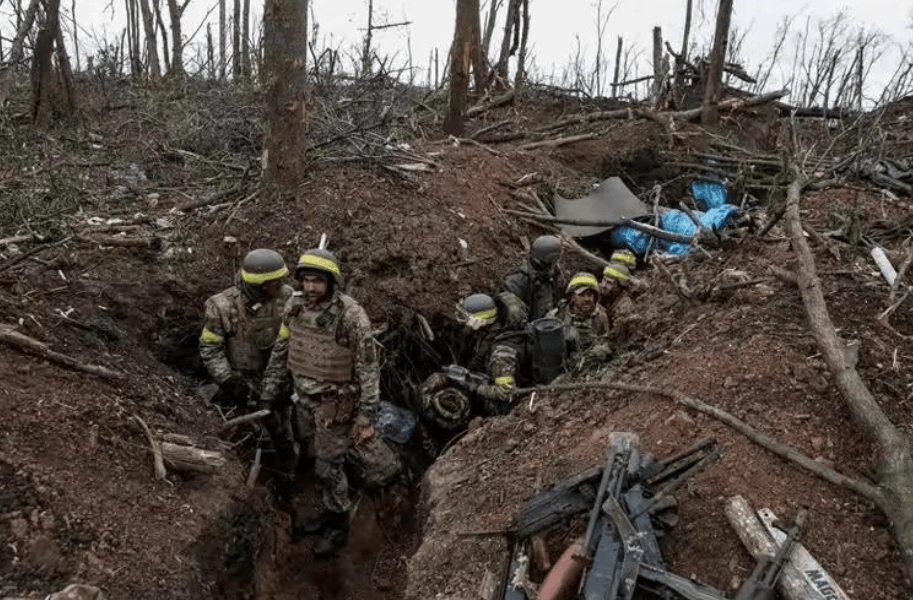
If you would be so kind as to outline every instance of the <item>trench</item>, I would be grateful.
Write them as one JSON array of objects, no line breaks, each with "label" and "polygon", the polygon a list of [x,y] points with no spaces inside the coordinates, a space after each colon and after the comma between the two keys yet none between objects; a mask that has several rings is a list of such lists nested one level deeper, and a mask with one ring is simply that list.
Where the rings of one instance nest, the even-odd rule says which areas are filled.
[{"label": "trench", "polygon": [[[312,548],[320,536],[295,537],[295,519],[320,506],[320,490],[309,462],[302,460],[296,481],[298,492],[288,504],[276,505],[271,494],[269,447],[263,453],[263,466],[256,488],[236,498],[225,512],[213,519],[194,551],[203,571],[216,574],[214,596],[229,599],[257,598],[279,600],[305,597],[310,599],[349,598],[360,600],[398,600],[404,597],[407,584],[407,562],[422,543],[421,479],[423,474],[440,452],[460,437],[463,433],[436,430],[420,425],[398,450],[405,468],[400,480],[379,491],[368,493],[351,492],[354,508],[350,516],[350,531],[347,545],[331,560],[315,561]],[[415,409],[420,401],[419,387],[422,381],[445,364],[457,361],[462,348],[466,347],[459,325],[442,315],[428,320],[413,316],[401,325],[384,331],[377,338],[384,348],[381,376],[381,397],[397,406]],[[188,393],[195,393],[207,377],[198,355],[197,342],[201,315],[193,310],[170,309],[160,314],[158,340],[153,352],[158,360],[180,373],[186,383]],[[236,446],[236,456],[246,465],[252,463],[256,446],[249,441]]]}]

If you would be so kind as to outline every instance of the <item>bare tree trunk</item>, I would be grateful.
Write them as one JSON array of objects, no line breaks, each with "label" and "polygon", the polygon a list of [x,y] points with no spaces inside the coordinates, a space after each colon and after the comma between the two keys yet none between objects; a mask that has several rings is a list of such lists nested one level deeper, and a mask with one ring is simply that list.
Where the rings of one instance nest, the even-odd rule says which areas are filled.
[{"label": "bare tree trunk", "polygon": [[515,87],[521,85],[526,78],[525,64],[529,29],[529,0],[521,0],[521,19],[522,23],[517,64],[517,71],[515,77]]},{"label": "bare tree trunk", "polygon": [[265,173],[264,184],[290,188],[305,174],[306,166],[304,152],[307,122],[305,96],[306,80],[308,0],[266,0],[264,11],[264,31],[263,40],[264,52],[263,69],[260,75],[266,98],[266,113],[267,129],[262,163]]},{"label": "bare tree trunk", "polygon": [[56,38],[59,25],[59,0],[47,0],[45,8],[45,19],[39,30],[36,42],[32,65],[32,94],[31,115],[33,124],[38,128],[46,129],[50,126],[52,110],[51,103],[51,89],[53,85],[53,46]]},{"label": "bare tree trunk", "polygon": [[76,68],[77,72],[81,71],[80,56],[78,37],[78,29],[75,17],[75,12],[76,0],[72,0],[71,7],[71,19],[73,30],[73,42],[76,61]]},{"label": "bare tree trunk", "polygon": [[16,34],[11,44],[9,64],[14,65],[22,60],[23,54],[23,47],[24,41],[32,27],[33,26],[39,5],[39,0],[31,0],[24,14]]},{"label": "bare tree trunk", "polygon": [[207,30],[206,34],[207,38],[207,71],[210,79],[215,79],[216,75],[216,71],[214,61],[214,44],[211,29],[211,23],[207,23]]},{"label": "bare tree trunk", "polygon": [[490,44],[494,29],[498,10],[504,0],[490,0],[489,10],[486,19],[484,36],[482,42],[482,49],[484,58],[487,63],[489,60]]},{"label": "bare tree trunk", "polygon": [[241,55],[242,75],[245,79],[249,79],[251,75],[250,42],[250,0],[243,0],[241,43]]},{"label": "bare tree trunk", "polygon": [[623,38],[619,35],[617,46],[615,61],[614,73],[612,87],[612,98],[618,98],[618,85],[621,72],[622,53],[623,45]]},{"label": "bare tree trunk", "polygon": [[693,0],[687,0],[684,29],[682,41],[681,52],[676,62],[675,87],[680,90],[684,85],[684,76],[688,55],[688,51],[693,5]]},{"label": "bare tree trunk", "polygon": [[370,72],[372,59],[371,55],[372,49],[373,23],[373,0],[368,0],[368,15],[367,28],[363,42],[361,72],[362,76],[367,76]]},{"label": "bare tree trunk", "polygon": [[729,29],[733,5],[733,0],[720,0],[717,16],[713,50],[712,56],[705,83],[702,116],[701,120],[704,125],[712,125],[717,123],[719,118],[718,107],[721,98],[723,69],[728,45]]},{"label": "bare tree trunk", "polygon": [[60,83],[63,90],[65,103],[67,111],[73,111],[76,105],[72,82],[73,79],[71,66],[67,52],[62,29],[59,25],[59,15],[56,36],[56,54],[58,66]]},{"label": "bare tree trunk", "polygon": [[444,132],[460,137],[464,132],[464,119],[466,108],[468,91],[471,47],[473,43],[472,27],[473,13],[478,20],[479,8],[478,0],[457,0],[454,35],[450,55],[450,101],[448,111],[444,124]]},{"label": "bare tree trunk", "polygon": [[149,4],[149,0],[139,0],[145,34],[145,42],[148,62],[150,73],[156,79],[161,76],[161,71],[157,51],[157,39],[153,13]]},{"label": "bare tree trunk", "polygon": [[233,79],[237,80],[241,73],[241,59],[240,34],[241,0],[234,0],[232,27],[232,71]]},{"label": "bare tree trunk", "polygon": [[480,16],[480,7],[479,0],[471,0],[470,4],[472,12],[470,16],[471,21],[470,26],[471,31],[470,54],[474,80],[475,89],[477,93],[481,93],[486,86],[487,75],[486,58],[483,52],[482,47]]},{"label": "bare tree trunk", "polygon": [[654,102],[658,102],[662,93],[664,83],[665,75],[663,68],[663,53],[662,32],[661,27],[656,26],[653,30],[653,69],[654,73],[652,95]]},{"label": "bare tree trunk", "polygon": [[140,20],[139,9],[137,5],[137,0],[128,0],[130,8],[129,16],[130,20],[128,25],[131,32],[131,52],[135,66],[133,70],[133,76],[142,75],[145,71],[146,64],[143,58],[140,42]]},{"label": "bare tree trunk", "polygon": [[167,33],[167,29],[162,18],[161,5],[161,0],[153,0],[153,10],[157,24],[157,28],[161,35],[163,52],[162,56],[164,64],[164,72],[170,72],[171,70],[170,54]]},{"label": "bare tree trunk", "polygon": [[520,0],[508,0],[508,5],[505,19],[504,34],[502,41],[499,58],[494,73],[495,76],[506,82],[508,77],[508,67],[509,57],[514,53],[519,42],[519,8]]},{"label": "bare tree trunk", "polygon": [[882,497],[873,499],[890,520],[896,542],[900,552],[908,590],[913,582],[913,460],[908,440],[888,419],[855,368],[846,362],[843,343],[837,336],[828,312],[812,255],[801,224],[799,206],[799,199],[802,182],[796,180],[788,187],[786,212],[784,219],[798,262],[799,287],[809,318],[809,324],[820,351],[853,418],[875,445],[874,470]]},{"label": "bare tree trunk", "polygon": [[863,62],[864,44],[860,35],[856,65],[857,66],[856,79],[856,109],[860,114],[862,110],[863,94],[864,66]]},{"label": "bare tree trunk", "polygon": [[181,30],[181,20],[182,14],[190,0],[185,0],[183,5],[179,5],[177,0],[167,0],[168,4],[171,23],[172,43],[172,67],[170,74],[177,77],[183,77],[185,74],[182,57],[182,50],[183,44]]},{"label": "bare tree trunk", "polygon": [[219,76],[220,80],[224,80],[226,72],[226,0],[219,0],[218,8],[219,30]]}]

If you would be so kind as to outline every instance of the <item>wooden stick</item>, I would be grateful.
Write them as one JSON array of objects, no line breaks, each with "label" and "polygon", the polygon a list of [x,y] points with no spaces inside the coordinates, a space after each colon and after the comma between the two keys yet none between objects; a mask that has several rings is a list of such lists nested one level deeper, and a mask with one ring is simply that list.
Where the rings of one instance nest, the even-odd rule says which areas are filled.
[{"label": "wooden stick", "polygon": [[834,484],[846,488],[872,500],[881,498],[881,490],[870,484],[844,475],[812,459],[798,450],[774,440],[723,410],[686,395],[676,390],[611,382],[604,382],[605,387],[612,389],[660,395],[670,398],[683,405],[713,417],[725,423],[752,441],[777,455],[790,461]]},{"label": "wooden stick", "polygon": [[262,448],[257,448],[254,461],[251,467],[246,483],[247,487],[251,489],[255,486],[261,467]]},{"label": "wooden stick", "polygon": [[555,147],[595,139],[601,135],[593,132],[579,135],[540,141],[527,143],[519,146],[518,150],[528,150],[546,147]]},{"label": "wooden stick", "polygon": [[226,433],[239,426],[247,423],[251,423],[262,420],[271,414],[270,409],[263,409],[251,413],[234,418],[225,422],[219,429],[219,433],[223,435]]},{"label": "wooden stick", "polygon": [[19,349],[28,351],[57,364],[68,367],[114,381],[123,381],[127,376],[120,372],[114,371],[101,366],[85,364],[65,355],[49,349],[46,344],[16,331],[6,326],[0,326],[0,342],[4,342]]},{"label": "wooden stick", "polygon": [[155,478],[159,480],[163,480],[167,481],[167,472],[165,466],[161,447],[154,437],[150,429],[143,419],[136,414],[132,417],[140,424],[143,429],[151,447],[153,453]]}]

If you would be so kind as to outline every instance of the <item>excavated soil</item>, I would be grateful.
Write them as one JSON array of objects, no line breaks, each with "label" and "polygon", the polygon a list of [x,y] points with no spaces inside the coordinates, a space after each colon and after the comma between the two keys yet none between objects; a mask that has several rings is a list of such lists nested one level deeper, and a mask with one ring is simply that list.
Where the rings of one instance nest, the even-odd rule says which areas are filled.
[{"label": "excavated soil", "polygon": [[[74,239],[0,272],[0,322],[86,364],[102,365],[125,374],[122,380],[103,380],[0,344],[2,434],[0,448],[0,596],[41,596],[76,581],[97,585],[111,598],[337,598],[380,599],[475,598],[487,571],[499,574],[507,554],[503,539],[459,534],[505,528],[512,513],[536,491],[602,461],[609,431],[636,431],[644,448],[661,457],[712,434],[723,447],[724,457],[677,492],[679,524],[670,531],[667,558],[671,569],[732,592],[754,565],[722,513],[725,501],[736,493],[785,517],[804,505],[811,511],[802,542],[853,598],[907,598],[887,524],[870,502],[802,471],[718,422],[659,397],[605,390],[543,395],[519,403],[510,415],[479,421],[427,472],[424,484],[359,499],[350,546],[330,563],[312,563],[309,543],[291,540],[290,512],[314,504],[313,487],[290,508],[274,509],[264,486],[246,491],[247,455],[217,439],[219,413],[196,392],[201,372],[195,347],[204,299],[231,284],[241,258],[250,248],[273,246],[292,263],[325,232],[342,262],[349,292],[365,305],[377,329],[394,329],[416,312],[441,320],[462,294],[492,286],[524,256],[524,243],[542,232],[504,211],[529,201],[511,193],[510,183],[534,172],[550,183],[537,190],[577,196],[605,176],[621,174],[640,192],[670,175],[654,158],[668,149],[665,132],[654,122],[622,121],[597,140],[548,151],[521,152],[429,141],[415,147],[436,165],[405,180],[378,166],[343,163],[315,168],[293,194],[257,196],[219,210],[171,211],[187,199],[175,190],[186,183],[182,165],[148,159],[149,181],[129,200],[111,198],[112,172],[144,151],[113,142],[131,131],[128,117],[120,115],[88,127],[108,140],[107,164],[83,167],[92,188],[73,224],[91,216],[128,218],[140,212],[153,218],[140,231],[161,239],[158,250],[111,246]],[[616,381],[671,387],[730,412],[760,430],[854,477],[869,477],[873,446],[852,420],[810,336],[799,290],[771,276],[768,267],[796,268],[790,245],[779,226],[759,240],[749,228],[733,232],[728,247],[668,268],[706,294],[689,300],[655,267],[637,272],[649,285],[636,300],[641,319],[625,359],[604,375]],[[895,333],[875,323],[890,293],[864,249],[834,238],[810,237],[826,297],[841,338],[859,341],[859,371],[892,421],[909,434],[913,419],[910,404],[913,319],[907,302],[890,319]],[[219,475],[154,479],[146,440],[135,415],[157,432],[181,433],[231,458]],[[854,214],[858,223],[902,222],[909,210],[863,187],[811,193],[803,198],[805,228],[832,232],[834,214]],[[60,140],[59,152],[34,161],[84,163],[80,148]],[[751,147],[775,138],[776,127],[758,117],[757,138],[738,140]],[[899,266],[907,233],[884,244]],[[531,120],[557,119],[565,107],[530,112]],[[686,127],[680,139],[699,147],[701,131]],[[569,252],[565,266],[570,272],[587,264]],[[720,285],[757,279],[761,282],[737,288]],[[755,212],[755,231],[765,216]]]}]

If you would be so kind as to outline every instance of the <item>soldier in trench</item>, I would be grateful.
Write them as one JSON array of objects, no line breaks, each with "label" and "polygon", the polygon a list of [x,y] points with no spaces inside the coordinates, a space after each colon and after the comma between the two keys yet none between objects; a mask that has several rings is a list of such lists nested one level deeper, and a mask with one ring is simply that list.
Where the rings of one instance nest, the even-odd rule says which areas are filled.
[{"label": "soldier in trench", "polygon": [[214,400],[222,405],[248,410],[256,404],[258,390],[274,343],[280,329],[283,308],[294,292],[291,287],[282,283],[288,272],[284,259],[276,252],[268,249],[257,249],[248,253],[244,259],[237,284],[211,297],[206,301],[204,326],[199,342],[200,355],[210,376],[219,388]]},{"label": "soldier in trench", "polygon": [[531,245],[527,262],[514,272],[507,276],[502,285],[502,292],[513,294],[524,304],[528,321],[534,321],[544,316],[556,307],[561,298],[560,275],[558,264],[562,254],[561,240],[551,235],[544,235],[537,238]]},{"label": "soldier in trench", "polygon": [[[283,310],[293,295],[293,289],[283,283],[288,271],[284,260],[277,252],[267,249],[256,249],[247,254],[243,262],[238,284],[206,300],[205,321],[199,344],[201,357],[210,375],[219,388],[213,401],[221,405],[233,407],[245,411],[256,407],[259,402],[259,391],[273,346],[281,329]],[[297,446],[288,420],[272,413],[265,423],[277,455],[273,466],[286,480],[297,461]]]},{"label": "soldier in trench", "polygon": [[463,298],[457,307],[457,320],[464,325],[466,347],[457,350],[456,354],[466,372],[448,376],[447,371],[432,374],[423,383],[421,389],[422,406],[421,411],[423,419],[439,430],[451,432],[465,428],[473,415],[507,414],[510,410],[510,401],[518,379],[523,383],[528,383],[525,377],[526,351],[525,308],[514,295],[502,293],[495,297],[484,294],[473,294]]},{"label": "soldier in trench", "polygon": [[280,397],[280,391],[290,375],[298,400],[298,408],[309,432],[310,453],[314,460],[314,472],[322,486],[322,504],[319,510],[296,521],[296,534],[322,534],[314,547],[315,558],[324,559],[334,555],[346,544],[351,503],[349,498],[350,484],[345,467],[351,466],[364,486],[371,488],[384,487],[400,473],[401,465],[396,455],[374,429],[379,403],[379,370],[378,349],[367,314],[354,299],[342,292],[343,281],[336,255],[324,249],[311,249],[302,255],[295,271],[295,278],[302,283],[302,292],[296,293],[285,309],[281,328],[264,377],[261,402],[275,411],[274,401]]},{"label": "soldier in trench", "polygon": [[635,304],[634,299],[645,290],[646,284],[640,279],[632,274],[635,263],[634,255],[627,251],[617,251],[612,254],[611,262],[604,268],[603,277],[599,287],[601,301],[605,306],[609,315],[612,339],[620,345],[627,345],[634,341],[641,318]]},{"label": "soldier in trench", "polygon": [[599,304],[600,293],[596,276],[588,272],[579,272],[572,277],[566,289],[566,297],[554,312],[554,316],[565,324],[573,337],[572,347],[575,349],[570,361],[572,365],[571,376],[578,376],[607,362],[614,352],[614,346],[609,339],[609,321],[606,309]]}]

